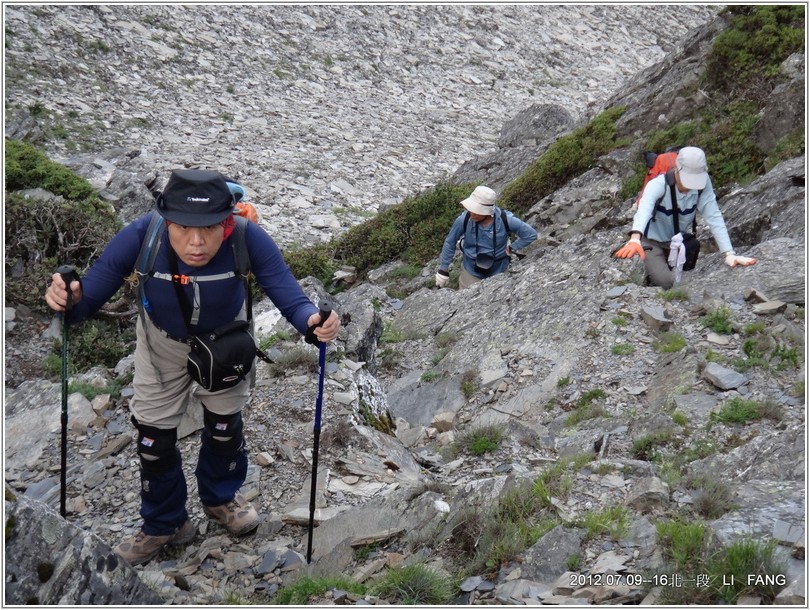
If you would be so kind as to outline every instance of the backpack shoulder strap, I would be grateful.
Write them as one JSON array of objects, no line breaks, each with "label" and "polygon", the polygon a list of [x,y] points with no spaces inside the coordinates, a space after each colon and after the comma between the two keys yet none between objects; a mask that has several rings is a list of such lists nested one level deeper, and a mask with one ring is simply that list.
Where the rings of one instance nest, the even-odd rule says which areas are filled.
[{"label": "backpack shoulder strap", "polygon": [[[665,194],[654,203],[652,214],[645,227],[643,235],[646,239],[650,225],[654,222],[658,211],[658,208],[666,194],[666,187],[665,189]],[[665,180],[665,185],[674,187],[675,182],[674,175],[674,170],[670,169],[664,174]],[[663,174],[659,174],[656,178]]]},{"label": "backpack shoulder strap", "polygon": [[160,246],[162,242],[162,237],[165,230],[165,221],[156,211],[152,211],[151,217],[144,240],[142,242],[138,257],[136,261],[135,271],[140,275],[147,274],[151,271]]},{"label": "backpack shoulder strap", "polygon": [[674,169],[671,169],[666,172],[665,178],[666,184],[669,188],[671,201],[673,226],[673,235],[676,235],[681,232],[679,220],[679,210],[677,202],[676,189],[676,183],[674,173]]},{"label": "backpack shoulder strap", "polygon": [[470,217],[470,213],[471,212],[467,211],[464,217],[462,233],[462,238],[466,231]]},{"label": "backpack shoulder strap", "polygon": [[507,212],[505,209],[501,209],[501,218],[506,230],[507,235],[511,234],[511,232],[508,220]]},{"label": "backpack shoulder strap", "polygon": [[162,243],[162,238],[165,231],[165,221],[156,211],[152,211],[150,221],[136,261],[135,270],[137,281],[137,290],[138,294],[137,303],[140,313],[143,314],[145,308],[150,311],[151,307],[146,299],[144,283],[152,271],[156,257]]},{"label": "backpack shoulder strap", "polygon": [[247,319],[251,324],[251,330],[253,330],[252,313],[252,297],[249,279],[251,268],[250,259],[246,242],[246,236],[247,226],[250,221],[243,217],[234,214],[234,219],[236,224],[233,232],[231,236],[233,253],[236,272],[242,280],[244,286],[246,303],[245,303]]},{"label": "backpack shoulder strap", "polygon": [[239,275],[246,279],[251,270],[250,257],[247,249],[246,236],[247,225],[250,221],[242,216],[234,215],[236,225],[233,234],[232,244],[234,255],[235,267]]},{"label": "backpack shoulder strap", "polygon": [[[249,279],[251,270],[251,266],[249,254],[246,241],[246,233],[248,225],[251,221],[244,217],[238,215],[234,215],[236,225],[232,234],[232,245],[234,256],[236,271],[242,279],[245,291],[245,304],[247,320],[250,326],[251,335],[255,336],[254,320],[252,314],[252,296],[250,283]],[[259,358],[268,363],[274,363],[273,359],[257,345],[256,348],[256,354]],[[252,370],[251,377],[251,387],[253,387],[255,382],[255,369]]]}]

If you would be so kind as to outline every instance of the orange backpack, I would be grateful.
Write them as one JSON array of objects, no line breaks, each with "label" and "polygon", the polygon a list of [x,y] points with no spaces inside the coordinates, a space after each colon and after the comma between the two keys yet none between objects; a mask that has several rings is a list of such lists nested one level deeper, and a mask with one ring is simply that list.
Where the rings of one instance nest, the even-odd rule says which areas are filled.
[{"label": "orange backpack", "polygon": [[667,148],[665,152],[659,154],[649,151],[644,151],[643,156],[648,169],[641,189],[635,200],[635,206],[637,207],[648,182],[657,176],[663,174],[675,167],[677,156],[681,146]]},{"label": "orange backpack", "polygon": [[252,222],[259,223],[259,218],[258,213],[254,205],[248,202],[240,201],[235,204],[234,215],[242,216]]}]

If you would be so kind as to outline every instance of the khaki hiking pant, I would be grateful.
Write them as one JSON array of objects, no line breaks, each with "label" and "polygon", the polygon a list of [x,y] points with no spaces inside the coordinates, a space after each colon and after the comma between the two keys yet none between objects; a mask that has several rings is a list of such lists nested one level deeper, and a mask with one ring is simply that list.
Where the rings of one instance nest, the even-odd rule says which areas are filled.
[{"label": "khaki hiking pant", "polygon": [[136,328],[135,368],[133,385],[134,393],[130,403],[130,411],[140,423],[162,429],[177,428],[191,401],[192,394],[202,402],[209,411],[219,415],[230,415],[240,412],[246,404],[249,397],[249,378],[230,388],[216,392],[208,392],[194,383],[187,371],[187,355],[190,349],[188,345],[170,338],[146,316],[138,316]]},{"label": "khaki hiking pant", "polygon": [[474,284],[478,282],[482,281],[482,278],[478,278],[469,273],[462,265],[461,272],[459,278],[459,289],[464,289],[468,288]]},{"label": "khaki hiking pant", "polygon": [[669,268],[668,259],[670,248],[670,242],[660,242],[660,241],[643,238],[641,240],[642,245],[645,249],[646,256],[644,261],[646,272],[652,284],[660,287],[666,290],[670,289],[674,284],[675,271]]}]

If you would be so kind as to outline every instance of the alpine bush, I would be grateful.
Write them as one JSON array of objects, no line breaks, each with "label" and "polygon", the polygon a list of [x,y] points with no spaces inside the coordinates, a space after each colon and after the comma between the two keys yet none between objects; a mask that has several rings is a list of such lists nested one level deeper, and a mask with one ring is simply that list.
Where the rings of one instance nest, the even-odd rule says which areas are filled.
[{"label": "alpine bush", "polygon": [[[53,273],[61,264],[71,264],[81,273],[100,253],[121,226],[112,207],[98,198],[90,184],[63,166],[49,160],[46,155],[27,143],[7,139],[5,152],[6,172],[5,228],[6,284],[6,302],[25,305],[36,312],[49,313],[48,308],[42,297]],[[18,191],[37,188],[44,189],[57,197],[27,197]]]}]

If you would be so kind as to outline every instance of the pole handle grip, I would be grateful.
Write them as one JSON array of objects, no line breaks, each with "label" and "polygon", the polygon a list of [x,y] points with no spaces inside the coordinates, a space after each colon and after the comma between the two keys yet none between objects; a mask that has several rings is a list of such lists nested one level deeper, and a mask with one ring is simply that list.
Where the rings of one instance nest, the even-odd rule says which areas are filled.
[{"label": "pole handle grip", "polygon": [[314,329],[323,325],[331,314],[332,310],[331,302],[323,298],[319,303],[319,310],[320,322],[309,328],[306,334],[305,341],[313,345],[318,346],[320,342],[314,333]]},{"label": "pole handle grip", "polygon": [[73,295],[69,285],[74,281],[80,281],[80,276],[72,265],[66,264],[60,266],[56,271],[61,277],[66,286],[67,294],[67,300],[65,310],[70,310],[72,306],[72,299]]}]

